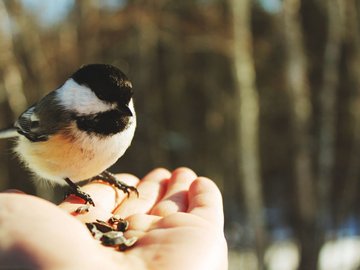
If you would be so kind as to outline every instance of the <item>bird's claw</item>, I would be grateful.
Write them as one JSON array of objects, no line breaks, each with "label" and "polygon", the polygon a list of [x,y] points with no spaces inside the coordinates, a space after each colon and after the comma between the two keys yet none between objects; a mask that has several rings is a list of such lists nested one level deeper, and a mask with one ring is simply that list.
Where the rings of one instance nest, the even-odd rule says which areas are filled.
[{"label": "bird's claw", "polygon": [[85,204],[89,204],[93,206],[95,206],[94,202],[89,194],[86,193],[80,190],[80,188],[78,188],[73,190],[68,191],[65,195],[65,200],[68,196],[72,195],[76,195],[75,196],[80,198],[84,200],[85,202]]},{"label": "bird's claw", "polygon": [[115,186],[124,192],[127,196],[128,197],[130,197],[130,193],[133,192],[135,192],[137,196],[138,197],[139,197],[139,193],[136,187],[127,185],[126,184],[117,182],[118,183],[114,184]]}]

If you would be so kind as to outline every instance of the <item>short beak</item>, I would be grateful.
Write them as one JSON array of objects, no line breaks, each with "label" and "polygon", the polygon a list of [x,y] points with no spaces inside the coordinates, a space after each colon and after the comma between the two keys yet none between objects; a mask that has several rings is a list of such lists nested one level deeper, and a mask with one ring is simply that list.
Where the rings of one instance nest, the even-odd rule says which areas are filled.
[{"label": "short beak", "polygon": [[127,106],[129,105],[122,105],[120,108],[120,110],[123,114],[125,116],[133,116],[133,114],[129,107]]}]

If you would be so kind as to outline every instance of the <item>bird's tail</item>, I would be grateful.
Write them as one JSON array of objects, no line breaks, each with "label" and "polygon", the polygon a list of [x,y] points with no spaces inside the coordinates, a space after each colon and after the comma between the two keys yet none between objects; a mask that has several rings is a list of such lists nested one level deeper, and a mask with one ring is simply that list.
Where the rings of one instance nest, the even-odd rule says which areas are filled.
[{"label": "bird's tail", "polygon": [[2,139],[14,137],[18,136],[20,134],[18,134],[16,129],[14,128],[9,128],[5,129],[0,129],[0,139]]}]

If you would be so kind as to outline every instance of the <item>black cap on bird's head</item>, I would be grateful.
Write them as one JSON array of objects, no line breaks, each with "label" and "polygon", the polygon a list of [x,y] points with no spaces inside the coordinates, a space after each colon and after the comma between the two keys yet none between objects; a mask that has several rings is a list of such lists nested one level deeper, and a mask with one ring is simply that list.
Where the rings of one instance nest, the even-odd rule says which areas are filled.
[{"label": "black cap on bird's head", "polygon": [[130,81],[122,71],[116,67],[111,65],[103,64],[91,64],[83,66],[70,77],[79,84],[84,85],[91,89],[99,99],[109,103],[117,103],[121,107],[127,107],[130,101],[133,94],[132,85]]}]

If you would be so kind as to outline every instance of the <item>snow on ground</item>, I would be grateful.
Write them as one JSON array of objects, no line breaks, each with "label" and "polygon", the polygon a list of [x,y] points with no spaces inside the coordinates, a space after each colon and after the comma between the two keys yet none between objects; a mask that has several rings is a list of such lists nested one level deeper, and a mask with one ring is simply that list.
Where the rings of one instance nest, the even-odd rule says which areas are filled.
[{"label": "snow on ground", "polygon": [[[319,270],[354,270],[360,268],[360,237],[345,237],[334,240],[327,241],[321,249],[319,261]],[[299,250],[294,241],[280,241],[272,244],[265,252],[265,262],[268,270],[296,270],[299,263]],[[254,250],[243,250],[241,251],[229,250],[229,270],[257,270],[258,264]]]}]

